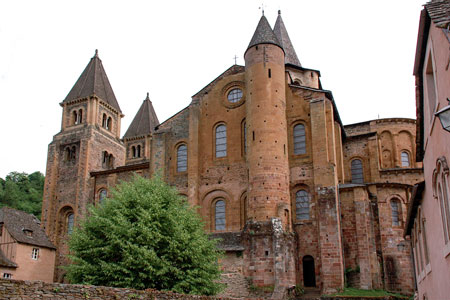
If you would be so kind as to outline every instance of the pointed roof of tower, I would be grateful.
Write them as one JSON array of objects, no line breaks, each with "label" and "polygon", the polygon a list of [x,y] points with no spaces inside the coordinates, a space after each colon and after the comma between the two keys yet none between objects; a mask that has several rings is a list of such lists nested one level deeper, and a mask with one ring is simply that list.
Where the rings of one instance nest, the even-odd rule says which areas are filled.
[{"label": "pointed roof of tower", "polygon": [[129,127],[124,136],[124,138],[146,135],[154,132],[155,127],[159,125],[159,122],[151,101],[150,101],[149,97],[149,93],[147,93],[147,97],[143,102],[132,122]]},{"label": "pointed roof of tower", "polygon": [[258,24],[254,34],[251,40],[247,49],[259,44],[273,44],[278,46],[282,48],[282,46],[277,38],[274,33],[268,21],[264,15],[263,14]]},{"label": "pointed roof of tower", "polygon": [[67,101],[80,98],[88,97],[94,94],[120,112],[121,110],[107,76],[101,61],[98,55],[98,50],[96,50],[94,55],[67,96],[64,101]]},{"label": "pointed roof of tower", "polygon": [[278,15],[274,28],[274,33],[281,45],[285,52],[285,63],[288,64],[292,64],[297,66],[301,66],[301,64],[298,58],[294,48],[292,44],[281,16],[281,12],[282,11],[278,10]]}]

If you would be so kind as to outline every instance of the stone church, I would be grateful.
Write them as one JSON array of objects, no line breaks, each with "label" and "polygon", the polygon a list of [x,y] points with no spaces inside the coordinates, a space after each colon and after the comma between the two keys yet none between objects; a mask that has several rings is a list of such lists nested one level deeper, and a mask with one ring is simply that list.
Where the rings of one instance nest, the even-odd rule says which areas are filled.
[{"label": "stone church", "polygon": [[122,112],[97,51],[62,103],[62,127],[49,145],[42,213],[42,225],[57,248],[55,281],[64,281],[64,273],[58,266],[67,264],[67,239],[73,228],[86,214],[88,205],[99,205],[118,182],[132,177],[134,173],[148,178],[157,172],[193,205],[198,206],[208,233],[221,238],[220,247],[226,251],[222,263],[224,281],[229,283],[228,296],[242,296],[249,286],[279,293],[296,285],[316,289],[323,293],[331,293],[347,285],[367,289],[382,288],[407,293],[413,292],[413,276],[409,242],[403,239],[403,229],[411,186],[422,180],[422,165],[415,162],[415,120],[402,118],[380,119],[349,125],[342,123],[331,91],[322,88],[320,71],[302,66],[279,13],[273,30],[266,17],[262,16],[244,54],[245,66],[233,65],[195,94],[191,104],[160,124],[148,94],[125,134],[121,137]]}]

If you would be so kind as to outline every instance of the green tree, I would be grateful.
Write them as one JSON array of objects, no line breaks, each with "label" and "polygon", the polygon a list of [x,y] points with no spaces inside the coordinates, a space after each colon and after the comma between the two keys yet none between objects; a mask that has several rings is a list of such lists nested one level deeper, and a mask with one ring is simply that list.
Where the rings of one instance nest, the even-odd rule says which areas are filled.
[{"label": "green tree", "polygon": [[0,207],[6,206],[24,211],[33,214],[40,219],[45,176],[39,172],[35,172],[29,175],[27,173],[15,172],[10,172],[5,178],[4,180],[0,178]]},{"label": "green tree", "polygon": [[150,180],[135,176],[131,182],[119,184],[103,204],[89,209],[89,216],[82,221],[72,234],[69,242],[72,264],[66,267],[68,280],[73,283],[89,284],[140,289],[153,288],[160,290],[169,290],[181,293],[208,295],[216,294],[221,288],[221,284],[217,283],[220,275],[218,260],[220,255],[214,240],[210,240],[204,231],[204,226],[199,215],[178,194],[176,190],[165,183],[157,176]]}]

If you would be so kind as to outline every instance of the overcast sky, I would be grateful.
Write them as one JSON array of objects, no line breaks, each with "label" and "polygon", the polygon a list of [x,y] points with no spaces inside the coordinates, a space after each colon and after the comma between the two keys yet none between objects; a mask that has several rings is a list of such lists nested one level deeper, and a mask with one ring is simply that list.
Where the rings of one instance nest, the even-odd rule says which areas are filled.
[{"label": "overcast sky", "polygon": [[[66,96],[97,49],[124,115],[122,122],[123,136],[148,91],[160,122],[165,120],[189,104],[192,96],[233,64],[236,54],[238,64],[244,65],[243,56],[261,15],[261,0],[191,1],[90,1],[2,0],[0,4],[0,131],[2,135],[0,151],[0,177],[4,178],[11,170],[30,173],[37,171],[45,172],[48,145],[61,127],[61,108],[59,104]],[[343,123],[348,124],[386,117],[415,117],[414,79],[412,75],[420,12],[425,1],[412,0],[346,1],[325,0],[305,1],[265,0],[265,14],[273,28],[279,8],[300,61],[304,67],[320,70],[323,88],[332,91]]]}]

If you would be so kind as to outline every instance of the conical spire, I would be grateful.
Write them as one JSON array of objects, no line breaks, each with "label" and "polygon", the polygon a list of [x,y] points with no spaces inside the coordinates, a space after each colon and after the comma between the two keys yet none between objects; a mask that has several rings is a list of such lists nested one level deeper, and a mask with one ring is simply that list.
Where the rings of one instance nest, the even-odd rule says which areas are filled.
[{"label": "conical spire", "polygon": [[64,101],[67,101],[80,98],[87,97],[91,96],[92,94],[96,94],[99,98],[106,102],[120,112],[121,110],[113,91],[101,61],[98,55],[98,50],[95,50],[95,54],[92,58],[67,96]]},{"label": "conical spire", "polygon": [[294,48],[291,42],[285,26],[283,21],[281,17],[281,12],[279,9],[278,14],[278,16],[273,30],[275,35],[280,43],[282,48],[284,49],[285,55],[285,63],[287,64],[291,64],[299,66],[301,66],[301,64],[298,58]]},{"label": "conical spire", "polygon": [[277,38],[274,33],[268,21],[264,15],[263,15],[260,20],[253,36],[247,49],[259,44],[272,44],[280,46],[282,49],[282,46]]},{"label": "conical spire", "polygon": [[149,96],[148,92],[146,97],[133,120],[124,136],[124,138],[147,135],[154,132],[155,128],[159,123],[158,119],[151,102]]}]

